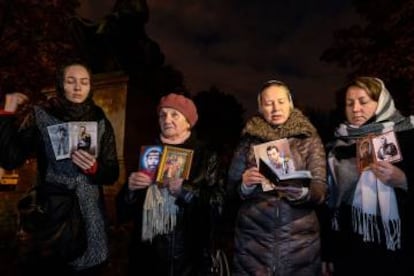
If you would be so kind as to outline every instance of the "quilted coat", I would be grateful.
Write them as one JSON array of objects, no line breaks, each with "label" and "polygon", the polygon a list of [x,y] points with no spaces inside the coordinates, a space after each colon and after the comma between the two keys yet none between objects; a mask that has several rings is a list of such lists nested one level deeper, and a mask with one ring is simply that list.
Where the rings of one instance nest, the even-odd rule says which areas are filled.
[{"label": "quilted coat", "polygon": [[[246,124],[238,147],[234,155],[229,172],[229,183],[230,189],[239,192],[242,197],[242,202],[236,219],[234,260],[233,275],[302,275],[307,276],[318,275],[320,271],[320,248],[319,223],[315,211],[315,207],[324,201],[326,192],[326,163],[324,147],[316,130],[307,118],[299,110],[294,109],[289,118],[283,125],[272,126],[259,116],[252,117]],[[240,189],[242,175],[245,170],[255,165],[254,155],[252,149],[253,145],[279,139],[287,137],[297,171],[298,170],[309,170],[313,177],[310,183],[310,194],[302,200],[289,201],[279,196],[277,191],[263,192],[261,185],[257,185],[254,191],[248,195],[243,195]]]}]

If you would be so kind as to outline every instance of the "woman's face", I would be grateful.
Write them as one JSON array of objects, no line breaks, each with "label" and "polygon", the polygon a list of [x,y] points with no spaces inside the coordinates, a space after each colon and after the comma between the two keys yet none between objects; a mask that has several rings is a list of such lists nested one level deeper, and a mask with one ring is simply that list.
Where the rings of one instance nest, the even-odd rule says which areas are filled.
[{"label": "woman's face", "polygon": [[289,97],[288,92],[285,87],[277,86],[272,85],[264,90],[261,94],[261,105],[260,109],[265,120],[269,123],[273,125],[279,125],[285,123],[289,117],[291,112],[291,105]]},{"label": "woman's face", "polygon": [[361,126],[371,118],[373,117],[378,106],[378,102],[374,101],[363,88],[352,86],[347,89],[346,96],[346,106],[345,110],[347,121],[351,124],[357,126]]},{"label": "woman's face", "polygon": [[173,138],[181,136],[185,132],[190,129],[190,125],[183,114],[177,110],[172,108],[165,107],[160,109],[159,116],[159,122],[161,130],[163,136],[167,138]]},{"label": "woman's face", "polygon": [[80,65],[72,65],[67,67],[65,71],[63,83],[64,81],[64,94],[66,99],[74,103],[80,103],[84,102],[87,98],[89,94],[90,90],[90,76],[86,68]]}]

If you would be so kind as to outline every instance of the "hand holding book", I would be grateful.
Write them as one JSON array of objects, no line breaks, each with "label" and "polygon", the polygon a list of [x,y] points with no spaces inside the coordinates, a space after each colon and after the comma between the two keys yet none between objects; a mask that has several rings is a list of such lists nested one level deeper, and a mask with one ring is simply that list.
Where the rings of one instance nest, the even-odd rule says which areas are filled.
[{"label": "hand holding book", "polygon": [[[263,191],[269,190],[268,186],[280,186],[303,187],[308,187],[312,176],[310,171],[304,170],[297,170],[290,147],[288,140],[284,138],[277,140],[271,141],[259,144],[253,146],[253,150],[255,155],[256,161],[260,174],[264,176],[267,180],[262,183]],[[265,185],[269,180],[272,185]]]},{"label": "hand holding book", "polygon": [[310,183],[312,176],[310,172],[311,171],[301,170],[294,171],[288,174],[278,174],[278,172],[270,167],[267,163],[260,158],[259,163],[259,172],[277,186],[289,186],[304,187],[308,187]]}]

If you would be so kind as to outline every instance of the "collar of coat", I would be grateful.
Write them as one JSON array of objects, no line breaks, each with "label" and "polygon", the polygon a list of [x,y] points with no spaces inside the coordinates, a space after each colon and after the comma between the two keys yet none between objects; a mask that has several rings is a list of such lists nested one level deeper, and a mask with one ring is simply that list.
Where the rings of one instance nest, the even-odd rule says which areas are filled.
[{"label": "collar of coat", "polygon": [[246,124],[241,134],[248,135],[258,137],[264,140],[275,140],[290,137],[309,137],[315,135],[317,131],[310,121],[298,109],[294,109],[291,113],[288,119],[285,123],[275,126],[270,125],[262,116],[256,115],[249,119]]}]

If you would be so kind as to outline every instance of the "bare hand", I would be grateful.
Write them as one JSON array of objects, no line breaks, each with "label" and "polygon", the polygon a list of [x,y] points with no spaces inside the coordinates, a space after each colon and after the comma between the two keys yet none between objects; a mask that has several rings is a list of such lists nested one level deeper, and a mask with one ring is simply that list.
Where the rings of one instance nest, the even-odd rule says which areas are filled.
[{"label": "bare hand", "polygon": [[259,171],[257,167],[252,167],[246,170],[245,170],[242,176],[242,184],[248,187],[249,187],[253,185],[261,184],[261,183],[265,178]]},{"label": "bare hand", "polygon": [[381,180],[381,182],[392,187],[402,188],[403,189],[407,189],[407,181],[405,173],[399,168],[388,162],[384,161],[378,161],[377,163],[371,164],[371,169],[377,178]]},{"label": "bare hand", "polygon": [[89,153],[83,150],[77,150],[73,152],[71,156],[72,162],[74,163],[83,170],[88,170],[92,168],[95,165],[96,161],[95,157]]},{"label": "bare hand", "polygon": [[30,99],[24,94],[19,92],[15,92],[6,95],[6,100],[4,110],[8,112],[16,112],[19,106],[27,102]]},{"label": "bare hand", "polygon": [[146,188],[152,184],[152,180],[150,176],[147,174],[143,172],[134,172],[132,173],[131,173],[128,179],[128,188],[131,192],[132,191],[138,190]]}]

